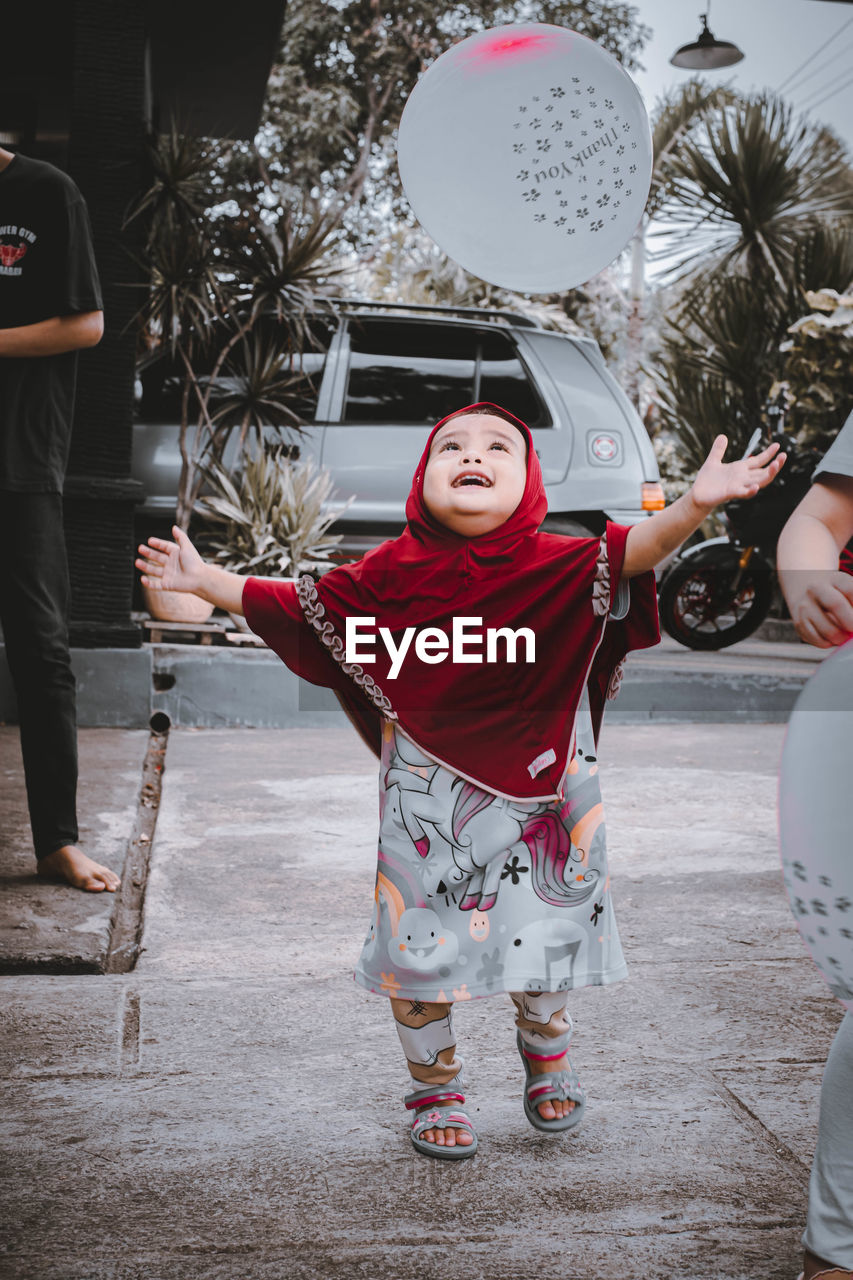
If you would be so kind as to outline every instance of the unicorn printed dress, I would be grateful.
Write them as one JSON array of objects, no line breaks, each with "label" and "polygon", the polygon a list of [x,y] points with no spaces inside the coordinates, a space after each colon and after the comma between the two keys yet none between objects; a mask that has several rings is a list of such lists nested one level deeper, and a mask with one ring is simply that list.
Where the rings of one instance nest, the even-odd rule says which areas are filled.
[{"label": "unicorn printed dress", "polygon": [[506,991],[540,993],[615,982],[628,975],[611,902],[597,759],[588,702],[584,696],[578,715],[575,755],[563,779],[562,799],[551,803],[510,800],[481,789],[429,758],[389,720],[384,723],[380,784],[380,828],[374,916],[354,976],[359,984],[378,994],[432,1002],[457,1001]]}]

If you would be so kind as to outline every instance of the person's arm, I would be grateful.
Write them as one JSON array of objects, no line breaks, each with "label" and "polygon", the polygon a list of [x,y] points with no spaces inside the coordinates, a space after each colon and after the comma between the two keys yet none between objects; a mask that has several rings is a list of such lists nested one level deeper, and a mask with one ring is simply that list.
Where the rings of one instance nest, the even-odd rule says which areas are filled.
[{"label": "person's arm", "polygon": [[798,634],[806,642],[820,648],[829,648],[844,642],[853,632],[853,576],[838,570],[839,554],[853,535],[853,477],[822,472],[787,522],[780,537],[777,550],[777,565],[781,587]]},{"label": "person's arm", "polygon": [[96,346],[103,334],[103,311],[93,311],[84,313],[57,316],[32,324],[9,328],[0,328],[0,358],[49,356]]},{"label": "person's arm", "polygon": [[688,536],[695,531],[715,506],[727,501],[753,497],[777,475],[785,460],[785,455],[778,452],[780,446],[776,442],[757,455],[730,463],[722,462],[728,442],[726,436],[718,436],[690,491],[667,508],[631,528],[627,538],[622,577],[630,578],[650,570],[675,551]]},{"label": "person's arm", "polygon": [[196,594],[219,608],[231,613],[243,615],[242,595],[247,578],[205,563],[184,531],[175,526],[173,530],[175,543],[153,537],[138,547],[139,557],[134,563],[142,572],[141,582],[153,590],[172,590]]}]

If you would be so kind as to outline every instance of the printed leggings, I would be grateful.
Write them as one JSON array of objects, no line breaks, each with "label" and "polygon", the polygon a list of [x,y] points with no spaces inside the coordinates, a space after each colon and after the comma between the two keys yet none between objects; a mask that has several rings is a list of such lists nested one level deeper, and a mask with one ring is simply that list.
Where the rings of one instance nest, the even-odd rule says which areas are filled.
[{"label": "printed leggings", "polygon": [[[452,1023],[452,1003],[431,1003],[393,998],[391,1004],[397,1030],[415,1090],[431,1086],[446,1086],[459,1074],[461,1063],[456,1054],[456,1043]],[[566,1010],[567,991],[534,995],[527,993],[509,993],[516,1010],[515,1022],[525,1046],[540,1051],[552,1041],[568,1040],[572,1029],[572,1022]]]}]

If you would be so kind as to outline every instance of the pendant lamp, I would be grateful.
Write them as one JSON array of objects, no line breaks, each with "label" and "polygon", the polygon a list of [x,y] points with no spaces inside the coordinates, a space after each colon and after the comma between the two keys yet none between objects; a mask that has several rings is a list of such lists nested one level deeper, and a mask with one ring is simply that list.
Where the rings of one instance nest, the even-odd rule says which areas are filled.
[{"label": "pendant lamp", "polygon": [[694,70],[710,70],[730,66],[742,60],[745,54],[732,42],[717,40],[708,28],[709,3],[705,15],[699,15],[703,25],[700,34],[695,42],[681,46],[670,59],[671,65]]}]

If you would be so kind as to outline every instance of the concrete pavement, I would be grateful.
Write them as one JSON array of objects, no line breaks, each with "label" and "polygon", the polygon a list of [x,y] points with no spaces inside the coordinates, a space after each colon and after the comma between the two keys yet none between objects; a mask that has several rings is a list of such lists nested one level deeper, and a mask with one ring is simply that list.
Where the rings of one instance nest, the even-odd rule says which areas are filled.
[{"label": "concrete pavement", "polygon": [[[337,728],[348,724],[332,693],[297,680],[269,651],[176,645],[148,647],[147,659],[154,662],[156,679],[146,702],[136,673],[129,702],[126,680],[112,684],[96,663],[112,651],[82,651],[85,660],[78,674],[80,699],[97,726],[81,734],[82,839],[91,856],[120,872],[128,839],[131,843],[125,863],[138,896],[144,894],[146,847],[157,796],[143,795],[132,817],[145,766],[149,780],[158,774],[145,731],[104,732],[127,724],[148,726],[151,716],[168,716],[175,728]],[[785,723],[804,684],[826,654],[801,643],[751,638],[721,652],[693,652],[665,636],[657,648],[632,654],[619,698],[607,708],[610,725],[662,723]],[[17,730],[0,725],[0,791],[5,821],[0,826],[0,971],[105,972],[132,948],[137,901],[130,900],[126,888],[119,911],[111,895],[81,898],[70,904],[64,892],[30,877],[31,857]]]},{"label": "concrete pavement", "polygon": [[[36,878],[17,728],[0,725],[0,972],[39,968],[48,971],[100,972],[110,943],[111,924],[116,903],[114,894],[70,893],[66,887]],[[91,729],[80,732],[78,753],[81,782],[79,820],[81,845],[91,856],[120,875],[138,804],[142,766],[150,734],[141,730]]]},{"label": "concrete pavement", "polygon": [[[517,1280],[621,1280],[625,1275],[682,1280],[794,1280],[815,1131],[820,1073],[840,1012],[799,941],[782,889],[775,829],[776,774],[784,727],[778,724],[610,724],[601,737],[602,775],[616,908],[631,975],[626,983],[574,993],[575,1060],[590,1095],[587,1120],[574,1140],[551,1139],[526,1125],[509,1002],[502,997],[459,1005],[456,1022],[482,1145],[476,1160],[449,1165],[416,1156],[405,1135],[405,1074],[385,1002],[358,989],[349,976],[367,924],[375,869],[376,763],[350,729],[171,731],[145,909],[144,950],[134,972],[120,976],[22,974],[2,978],[2,1111],[4,1236],[0,1264],[3,1280],[336,1280]],[[89,897],[56,887],[52,909],[74,911]],[[141,766],[145,743],[100,729],[106,745],[123,737]]]}]

